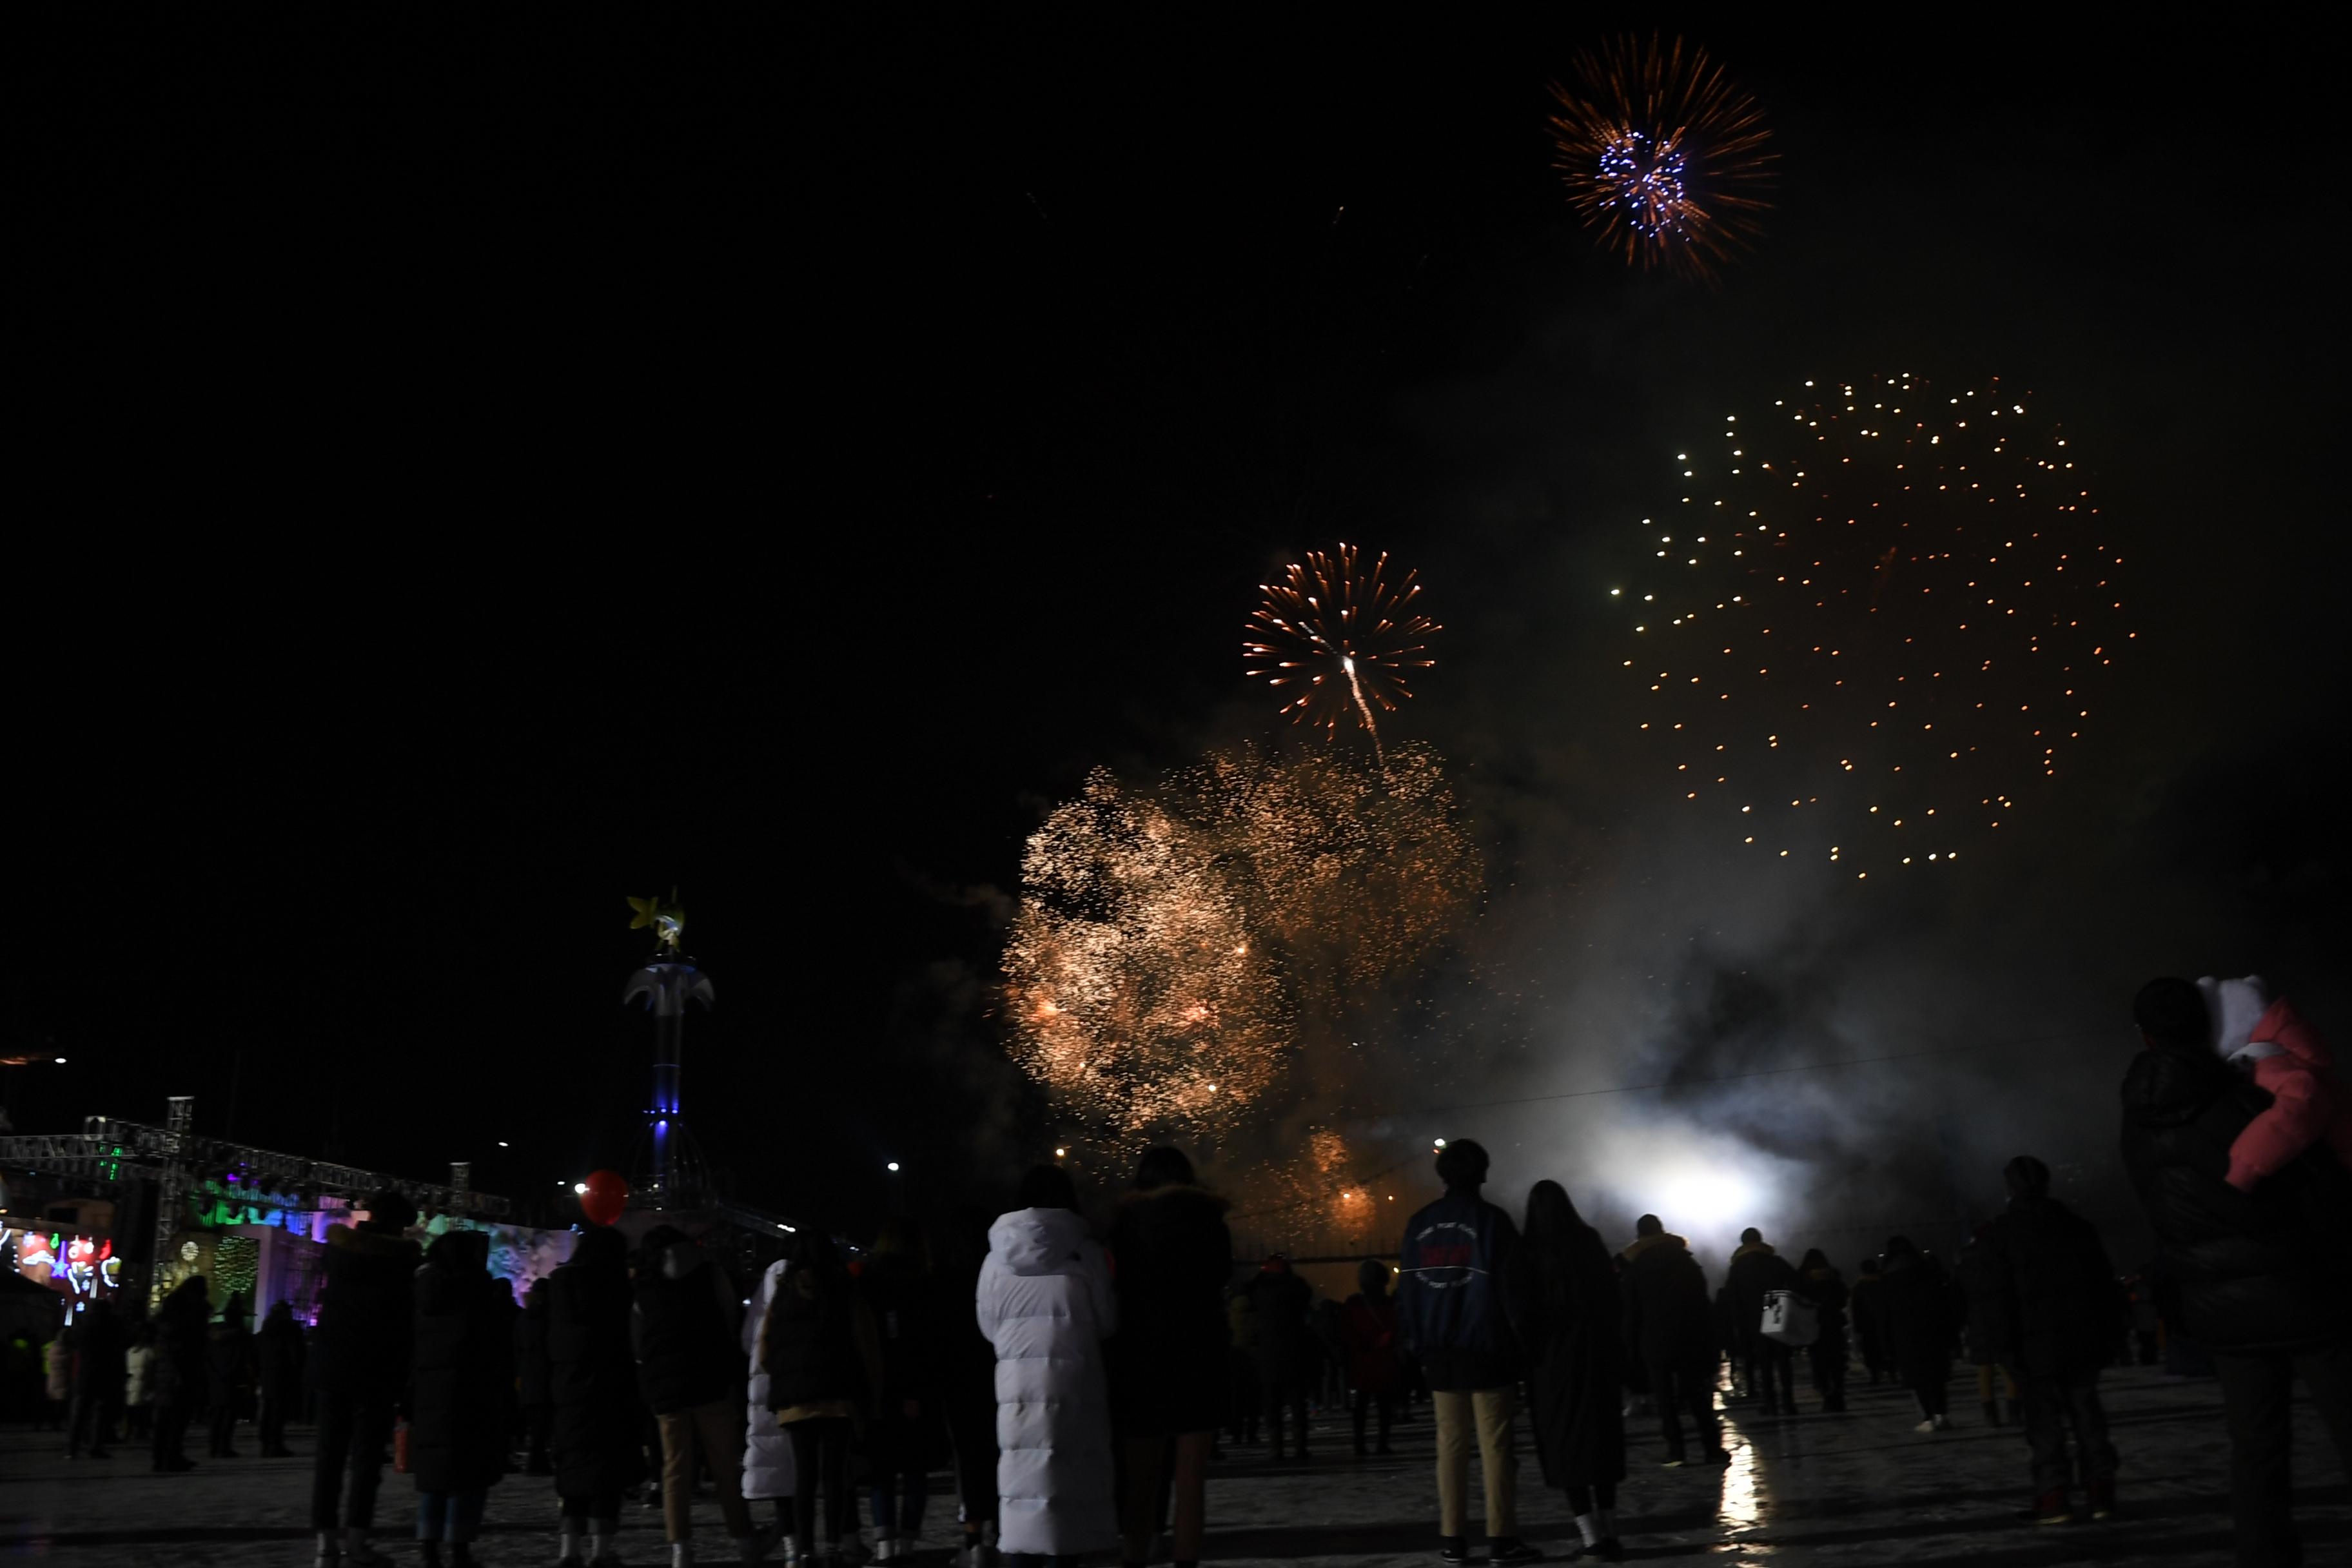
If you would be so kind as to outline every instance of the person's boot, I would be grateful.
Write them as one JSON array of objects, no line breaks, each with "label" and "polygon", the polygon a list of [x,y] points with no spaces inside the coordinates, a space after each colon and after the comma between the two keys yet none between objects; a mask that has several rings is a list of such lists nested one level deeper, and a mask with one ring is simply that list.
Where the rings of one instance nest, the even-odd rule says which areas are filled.
[{"label": "person's boot", "polygon": [[369,1544],[366,1529],[359,1526],[347,1526],[343,1533],[342,1556],[347,1568],[388,1568],[393,1560]]},{"label": "person's boot", "polygon": [[1472,1561],[1465,1537],[1452,1536],[1441,1538],[1440,1563],[1453,1564],[1465,1564]]},{"label": "person's boot", "polygon": [[566,1521],[559,1530],[559,1562],[555,1568],[586,1568],[587,1561],[582,1551],[582,1533],[577,1526]]},{"label": "person's boot", "polygon": [[1612,1507],[1596,1509],[1601,1537],[1593,1554],[1602,1562],[1617,1563],[1623,1561],[1623,1551],[1617,1535],[1615,1509]]},{"label": "person's boot", "polygon": [[2024,1516],[2034,1523],[2046,1526],[2065,1524],[2072,1521],[2072,1510],[2067,1489],[2062,1487],[2041,1493]]},{"label": "person's boot", "polygon": [[671,1542],[670,1551],[671,1568],[694,1568],[695,1560],[692,1543],[688,1542]]},{"label": "person's boot", "polygon": [[2112,1479],[2089,1481],[2086,1486],[2091,1516],[2094,1520],[2102,1521],[2111,1518],[2116,1510],[2115,1483]]},{"label": "person's boot", "polygon": [[341,1540],[337,1531],[330,1530],[317,1532],[317,1546],[314,1568],[341,1568]]},{"label": "person's boot", "polygon": [[1543,1555],[1540,1550],[1516,1537],[1491,1538],[1488,1544],[1487,1562],[1493,1564],[1524,1564],[1542,1562]]}]

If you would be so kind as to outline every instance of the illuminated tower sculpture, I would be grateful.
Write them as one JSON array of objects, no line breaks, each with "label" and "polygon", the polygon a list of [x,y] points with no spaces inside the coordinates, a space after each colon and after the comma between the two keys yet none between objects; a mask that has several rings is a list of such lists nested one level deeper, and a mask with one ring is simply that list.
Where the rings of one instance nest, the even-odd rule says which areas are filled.
[{"label": "illuminated tower sculpture", "polygon": [[683,1023],[690,1002],[698,1001],[707,1008],[715,1004],[712,984],[681,951],[684,916],[674,890],[671,900],[629,899],[636,913],[630,929],[653,928],[656,942],[655,958],[631,976],[624,994],[625,1005],[643,995],[655,1020],[656,1049],[653,1100],[646,1112],[650,1159],[635,1182],[642,1205],[661,1211],[694,1207],[703,1199],[708,1173],[683,1121],[681,1096]]}]

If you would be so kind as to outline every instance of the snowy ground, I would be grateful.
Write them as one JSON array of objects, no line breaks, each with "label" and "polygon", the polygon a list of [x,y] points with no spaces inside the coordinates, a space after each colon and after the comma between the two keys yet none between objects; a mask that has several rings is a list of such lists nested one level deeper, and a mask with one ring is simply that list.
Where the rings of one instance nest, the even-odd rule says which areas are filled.
[{"label": "snowy ground", "polygon": [[[2110,1374],[2109,1404],[2125,1467],[2123,1516],[2109,1523],[2038,1529],[2014,1518],[2027,1500],[2024,1444],[2014,1427],[1983,1427],[1969,1384],[1954,1384],[1956,1429],[1930,1437],[1915,1435],[1906,1403],[1893,1394],[1862,1391],[1850,1415],[1741,1425],[1729,1470],[1660,1469],[1650,1433],[1637,1433],[1636,1470],[1620,1502],[1630,1560],[1806,1568],[1820,1564],[1968,1564],[1969,1568],[2035,1568],[2076,1563],[2174,1568],[2227,1562],[2226,1442],[2213,1382],[2167,1383],[2149,1371]],[[110,1461],[66,1464],[49,1435],[0,1434],[0,1555],[90,1568],[176,1564],[288,1568],[310,1563],[307,1459],[210,1461],[185,1476],[153,1476],[125,1447]],[[1316,1459],[1274,1467],[1244,1456],[1219,1466],[1212,1481],[1210,1559],[1225,1564],[1402,1564],[1434,1561],[1431,1429],[1425,1420],[1402,1427],[1397,1458],[1356,1462],[1338,1425],[1318,1424]],[[2311,1563],[2352,1563],[2352,1503],[2308,1406],[2298,1410],[2299,1509]],[[482,1560],[496,1566],[552,1563],[552,1496],[545,1480],[513,1477],[492,1491]],[[1523,1530],[1548,1549],[1574,1536],[1560,1499],[1537,1487],[1531,1457],[1522,1461]],[[657,1513],[631,1508],[623,1545],[630,1563],[664,1563]],[[386,1477],[384,1524],[404,1525],[413,1492],[405,1478]],[[715,1508],[697,1509],[706,1562],[726,1560]],[[943,1533],[933,1531],[930,1561],[943,1559]]]}]

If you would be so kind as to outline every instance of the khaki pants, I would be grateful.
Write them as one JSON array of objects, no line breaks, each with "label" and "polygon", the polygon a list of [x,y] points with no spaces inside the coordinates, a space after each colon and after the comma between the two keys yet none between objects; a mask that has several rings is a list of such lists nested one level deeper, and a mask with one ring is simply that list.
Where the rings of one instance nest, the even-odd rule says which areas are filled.
[{"label": "khaki pants", "polygon": [[754,1526],[740,1487],[746,1430],[744,1406],[740,1400],[722,1399],[707,1405],[656,1415],[664,1453],[662,1481],[667,1537],[672,1544],[691,1541],[691,1496],[698,1449],[713,1475],[720,1510],[730,1535],[739,1540],[754,1533]]},{"label": "khaki pants", "polygon": [[1437,1429],[1437,1478],[1441,1514],[1441,1534],[1447,1537],[1465,1536],[1470,1441],[1474,1419],[1484,1476],[1486,1537],[1490,1540],[1516,1536],[1516,1461],[1513,1444],[1517,1389],[1507,1386],[1475,1391],[1433,1391]]}]

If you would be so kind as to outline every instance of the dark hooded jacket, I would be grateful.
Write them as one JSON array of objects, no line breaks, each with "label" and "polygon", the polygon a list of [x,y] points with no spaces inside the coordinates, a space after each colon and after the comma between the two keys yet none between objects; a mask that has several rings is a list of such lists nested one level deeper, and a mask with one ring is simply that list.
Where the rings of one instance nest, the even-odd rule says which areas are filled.
[{"label": "dark hooded jacket", "polygon": [[761,1365],[770,1377],[768,1402],[772,1410],[790,1413],[797,1408],[845,1405],[866,1420],[876,1412],[884,1373],[878,1329],[866,1298],[829,1243],[813,1237],[799,1247],[769,1307],[761,1346]]},{"label": "dark hooded jacket", "polygon": [[2098,1370],[2111,1360],[2126,1326],[2124,1299],[2096,1229],[2060,1201],[2046,1195],[2016,1196],[1964,1258],[1969,1291],[1971,1351],[2024,1375],[2060,1376]]},{"label": "dark hooded jacket", "polygon": [[422,1258],[418,1245],[400,1235],[362,1226],[339,1226],[329,1232],[325,1263],[325,1283],[311,1342],[312,1383],[320,1393],[348,1395],[364,1401],[398,1402],[404,1395],[410,1370],[414,1305],[413,1280]]},{"label": "dark hooded jacket", "polygon": [[170,1292],[156,1311],[154,1325],[156,1405],[172,1407],[198,1408],[205,1405],[207,1394],[209,1287],[203,1276],[190,1276]]},{"label": "dark hooded jacket", "polygon": [[1645,1366],[1677,1367],[1715,1360],[1717,1337],[1713,1309],[1703,1271],[1681,1237],[1664,1232],[1639,1238],[1623,1250],[1622,1342],[1627,1353]]},{"label": "dark hooded jacket", "polygon": [[1265,1266],[1247,1282],[1245,1292],[1256,1331],[1253,1342],[1258,1375],[1269,1396],[1306,1389],[1318,1356],[1307,1319],[1313,1299],[1312,1289],[1284,1262],[1278,1267]]},{"label": "dark hooded jacket", "polygon": [[1403,1239],[1397,1315],[1406,1345],[1420,1361],[1425,1382],[1432,1390],[1458,1391],[1496,1388],[1517,1382],[1520,1363],[1503,1304],[1498,1278],[1520,1241],[1516,1226],[1503,1210],[1479,1197],[1477,1187],[1456,1187],[1411,1217]]},{"label": "dark hooded jacket", "polygon": [[1730,1293],[1735,1326],[1743,1342],[1754,1339],[1759,1332],[1767,1293],[1784,1289],[1802,1294],[1801,1284],[1794,1267],[1769,1245],[1760,1241],[1743,1244],[1735,1250],[1727,1273],[1727,1288]]},{"label": "dark hooded jacket", "polygon": [[1908,1377],[1926,1379],[1948,1373],[1955,1338],[1955,1290],[1948,1273],[1934,1258],[1914,1249],[1886,1253],[1881,1289],[1892,1360]]},{"label": "dark hooded jacket", "polygon": [[626,1488],[643,1479],[643,1409],[630,1341],[632,1292],[624,1237],[608,1226],[586,1228],[569,1260],[546,1279],[545,1322],[549,1393],[553,1410],[550,1444],[560,1496],[583,1496],[604,1488]]},{"label": "dark hooded jacket", "polygon": [[503,1478],[514,1417],[512,1327],[516,1309],[509,1285],[488,1272],[488,1237],[480,1231],[453,1230],[434,1239],[412,1282],[415,1309],[409,1459],[420,1492],[467,1492],[487,1488]]},{"label": "dark hooded jacket", "polygon": [[646,1404],[658,1415],[743,1396],[744,1377],[739,1328],[740,1303],[725,1273],[696,1243],[667,1226],[649,1234],[635,1283],[633,1339]]},{"label": "dark hooded jacket", "polygon": [[289,1301],[274,1302],[255,1337],[259,1387],[263,1397],[275,1403],[290,1400],[301,1385],[305,1349],[301,1329],[294,1318]]},{"label": "dark hooded jacket", "polygon": [[2231,1142],[2270,1101],[2270,1096],[2211,1056],[2158,1048],[2144,1049],[2129,1068],[2123,1085],[2123,1161],[2158,1240],[2167,1312],[2187,1338],[2218,1352],[2295,1352],[2340,1343],[2352,1332],[2352,1180],[2324,1147],[2311,1149],[2247,1194],[2225,1181]]},{"label": "dark hooded jacket", "polygon": [[1215,1429],[1224,1423],[1230,1381],[1230,1335],[1223,1296],[1234,1266],[1223,1199],[1193,1185],[1171,1184],[1125,1194],[1118,1205],[1109,1238],[1120,1331],[1106,1344],[1115,1427],[1124,1436],[1158,1436]]}]

